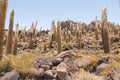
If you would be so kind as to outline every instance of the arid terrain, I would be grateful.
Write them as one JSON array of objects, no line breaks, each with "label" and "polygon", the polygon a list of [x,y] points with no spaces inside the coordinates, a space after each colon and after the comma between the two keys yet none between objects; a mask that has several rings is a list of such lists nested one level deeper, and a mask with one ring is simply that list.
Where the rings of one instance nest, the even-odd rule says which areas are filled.
[{"label": "arid terrain", "polygon": [[78,22],[68,19],[65,21],[57,21],[53,20],[51,23],[51,30],[43,30],[41,26],[40,30],[36,29],[37,23],[37,21],[33,22],[29,29],[27,31],[25,26],[23,29],[19,29],[19,23],[16,23],[16,28],[17,29],[13,30],[14,18],[15,13],[13,9],[10,13],[9,29],[4,28],[6,12],[8,3],[7,0],[0,0],[0,33],[0,80],[120,80],[120,25],[114,22],[110,22],[107,18],[107,9],[105,6],[101,11],[102,15],[101,20],[98,20],[96,16],[95,18],[91,23],[87,24],[83,22]]}]

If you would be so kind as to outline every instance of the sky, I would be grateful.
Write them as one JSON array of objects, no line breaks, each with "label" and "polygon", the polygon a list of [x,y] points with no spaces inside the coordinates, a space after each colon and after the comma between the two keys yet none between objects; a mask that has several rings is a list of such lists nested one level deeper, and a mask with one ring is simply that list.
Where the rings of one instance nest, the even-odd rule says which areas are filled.
[{"label": "sky", "polygon": [[108,19],[108,21],[111,21],[116,23],[120,23],[120,9],[119,0],[7,0],[9,1],[8,5],[6,21],[6,27],[4,28],[8,28],[9,22],[10,12],[13,8],[15,10],[14,23],[14,29],[16,23],[19,22],[19,29],[24,28],[26,26],[28,30],[32,24],[32,22],[38,21],[37,29],[41,29],[40,28],[42,25],[42,29],[49,29],[51,28],[51,24],[52,20],[55,20],[57,22],[58,20],[63,21],[67,20],[69,18],[71,20],[77,21],[81,21],[86,23],[88,24],[93,20],[95,20],[95,17],[98,16],[98,19],[101,20],[101,17],[102,9],[105,5],[107,7]]}]

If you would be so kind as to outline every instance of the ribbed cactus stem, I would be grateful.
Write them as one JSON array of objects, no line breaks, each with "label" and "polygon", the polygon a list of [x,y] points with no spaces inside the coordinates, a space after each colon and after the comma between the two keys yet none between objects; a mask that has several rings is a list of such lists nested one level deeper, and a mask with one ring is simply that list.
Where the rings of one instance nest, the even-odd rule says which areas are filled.
[{"label": "ribbed cactus stem", "polygon": [[110,51],[110,47],[109,43],[110,45],[109,40],[109,35],[108,24],[106,23],[104,23],[103,31],[103,35],[102,33],[104,41],[103,42],[104,53],[109,53]]},{"label": "ribbed cactus stem", "polygon": [[8,4],[8,0],[0,0],[0,61],[2,58],[3,53],[3,49],[4,37],[4,31],[5,21],[7,8]]},{"label": "ribbed cactus stem", "polygon": [[47,48],[45,43],[44,46],[44,52],[46,52]]},{"label": "ribbed cactus stem", "polygon": [[58,49],[58,53],[62,52],[61,51],[61,25],[60,21],[58,21],[57,26],[57,37]]},{"label": "ribbed cactus stem", "polygon": [[98,30],[99,32],[98,25],[99,25],[97,21],[97,15],[95,18],[95,29],[96,27],[95,33],[95,37],[97,41],[98,39]]},{"label": "ribbed cactus stem", "polygon": [[14,18],[14,9],[10,12],[10,16],[9,27],[7,39],[6,46],[6,54],[11,54],[12,48],[12,38],[13,30]]},{"label": "ribbed cactus stem", "polygon": [[55,21],[53,19],[51,27],[51,32],[53,35],[53,41],[56,41],[56,30]]},{"label": "ribbed cactus stem", "polygon": [[80,30],[78,33],[79,37],[78,38],[78,51],[81,47],[82,49],[82,34]]},{"label": "ribbed cactus stem", "polygon": [[107,19],[107,9],[108,8],[104,7],[102,13],[102,37],[103,45],[104,53],[109,53],[110,51],[110,46],[109,43],[110,45],[109,40],[109,33]]},{"label": "ribbed cactus stem", "polygon": [[96,41],[97,40],[99,40],[98,33],[98,27],[95,32]]},{"label": "ribbed cactus stem", "polygon": [[16,26],[15,37],[14,42],[13,49],[12,53],[15,55],[17,54],[17,50],[18,40],[18,35],[19,27],[19,23],[17,23]]},{"label": "ribbed cactus stem", "polygon": [[25,42],[26,32],[26,25],[23,31],[22,30],[23,42]]},{"label": "ribbed cactus stem", "polygon": [[68,31],[68,40],[70,43],[71,39],[71,33],[72,32]]}]

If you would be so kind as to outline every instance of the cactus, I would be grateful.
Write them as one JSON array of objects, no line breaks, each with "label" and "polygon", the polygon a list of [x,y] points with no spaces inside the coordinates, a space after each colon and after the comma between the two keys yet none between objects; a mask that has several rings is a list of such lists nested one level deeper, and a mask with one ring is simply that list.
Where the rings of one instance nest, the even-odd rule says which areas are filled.
[{"label": "cactus", "polygon": [[2,58],[3,53],[3,49],[4,37],[4,31],[5,21],[7,8],[8,4],[8,0],[0,0],[0,61]]},{"label": "cactus", "polygon": [[51,36],[50,39],[51,37],[50,41],[51,39],[50,44],[51,46],[52,44],[51,43],[53,43],[53,41],[56,41],[56,32],[55,21],[53,19],[51,26],[51,31],[50,32]]},{"label": "cactus", "polygon": [[60,27],[61,24],[59,20],[57,23],[57,37],[58,49],[58,53],[62,52],[61,51],[61,25]]},{"label": "cactus", "polygon": [[108,24],[106,23],[104,23],[103,32],[102,34],[103,38],[103,43],[104,53],[109,53],[110,51],[109,39],[109,35]]},{"label": "cactus", "polygon": [[33,34],[31,33],[29,33],[29,45],[28,46],[31,50],[33,47],[33,42],[34,42],[33,38]]},{"label": "cactus", "polygon": [[23,42],[27,41],[25,40],[26,32],[26,27],[25,25],[24,30],[22,30],[21,34],[22,32],[22,38]]},{"label": "cactus", "polygon": [[15,56],[17,53],[17,48],[18,36],[19,27],[19,23],[17,23],[16,26],[15,37],[14,41],[13,50],[12,52]]},{"label": "cactus", "polygon": [[96,40],[99,40],[98,33],[98,27],[95,32],[95,36]]},{"label": "cactus", "polygon": [[54,33],[50,32],[49,33],[49,41],[50,39],[49,45],[52,46]]},{"label": "cactus", "polygon": [[82,35],[81,31],[78,31],[78,41],[77,39],[78,43],[78,51],[81,47],[82,49]]},{"label": "cactus", "polygon": [[102,13],[102,37],[103,45],[104,53],[109,53],[110,51],[109,38],[109,33],[107,19],[107,9],[108,8],[104,7]]},{"label": "cactus", "polygon": [[95,37],[97,41],[98,39],[98,34],[99,30],[98,25],[99,25],[97,21],[97,15],[95,18],[95,29],[96,27],[95,32]]},{"label": "cactus", "polygon": [[10,18],[9,27],[7,39],[6,46],[6,54],[11,54],[12,48],[12,38],[13,30],[14,18],[14,8],[10,13]]},{"label": "cactus", "polygon": [[114,34],[118,36],[119,34],[119,28],[117,23],[117,27],[116,25],[114,29]]},{"label": "cactus", "polygon": [[45,42],[44,47],[44,51],[45,53],[47,49],[46,44]]},{"label": "cactus", "polygon": [[71,33],[72,32],[68,31],[68,40],[70,43],[71,39]]}]

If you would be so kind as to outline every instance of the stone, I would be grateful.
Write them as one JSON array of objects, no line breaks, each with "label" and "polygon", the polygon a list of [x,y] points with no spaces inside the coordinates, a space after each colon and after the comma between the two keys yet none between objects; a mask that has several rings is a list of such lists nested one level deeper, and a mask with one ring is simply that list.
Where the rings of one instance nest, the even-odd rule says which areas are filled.
[{"label": "stone", "polygon": [[29,72],[31,76],[40,77],[42,77],[44,73],[44,69],[42,68],[34,69],[36,68],[31,68]]},{"label": "stone", "polygon": [[90,56],[85,56],[81,57],[77,59],[74,60],[74,64],[77,64],[78,68],[87,67],[85,66],[89,65],[90,61]]},{"label": "stone", "polygon": [[120,80],[120,73],[118,74],[119,73],[115,73],[113,77],[113,80]]},{"label": "stone", "polygon": [[62,62],[64,60],[61,58],[55,58],[52,60],[53,66],[56,66]]},{"label": "stone", "polygon": [[103,63],[102,64],[96,67],[96,74],[98,74],[106,68],[109,64]]},{"label": "stone", "polygon": [[73,48],[69,45],[66,45],[62,47],[62,51],[66,51],[71,49]]},{"label": "stone", "polygon": [[42,64],[42,67],[45,65],[49,66],[50,68],[51,69],[53,65],[53,64],[50,59],[46,58],[38,58],[34,60],[35,66],[36,68],[40,68]]},{"label": "stone", "polygon": [[50,70],[48,70],[44,72],[44,79],[55,79],[56,75],[56,71]]},{"label": "stone", "polygon": [[41,65],[41,69],[42,68],[45,70],[50,70],[50,66],[48,65],[43,65],[45,64]]},{"label": "stone", "polygon": [[75,64],[72,60],[68,60],[70,61],[66,63],[67,65],[67,71],[69,75],[71,75],[77,72],[78,71],[79,71],[77,64]]},{"label": "stone", "polygon": [[2,80],[18,80],[19,76],[20,76],[18,71],[16,70],[12,70],[12,71],[5,74],[1,79]]},{"label": "stone", "polygon": [[102,56],[100,60],[101,63],[108,63],[110,61],[110,57],[108,56]]},{"label": "stone", "polygon": [[62,52],[56,56],[56,57],[64,59],[65,58],[70,58],[76,53],[69,51],[64,51],[66,52]]},{"label": "stone", "polygon": [[57,80],[67,80],[67,67],[66,63],[63,62],[61,63],[57,66]]}]

